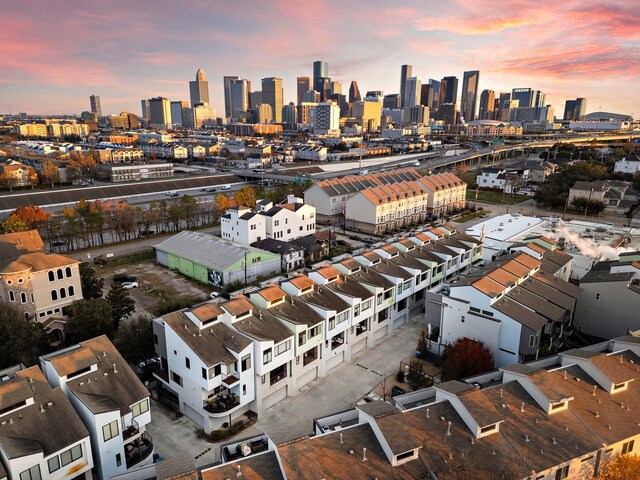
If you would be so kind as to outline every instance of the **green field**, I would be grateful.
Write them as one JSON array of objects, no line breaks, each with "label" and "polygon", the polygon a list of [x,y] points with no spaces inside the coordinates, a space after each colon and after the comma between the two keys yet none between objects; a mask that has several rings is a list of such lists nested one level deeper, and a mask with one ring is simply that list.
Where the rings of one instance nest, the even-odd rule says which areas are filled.
[{"label": "green field", "polygon": [[[526,195],[516,194],[515,196],[510,194],[504,194],[500,191],[482,191],[481,189],[478,193],[477,201],[480,202],[500,204],[517,204],[532,198]],[[467,200],[473,202],[476,194],[475,190],[467,189]]]}]

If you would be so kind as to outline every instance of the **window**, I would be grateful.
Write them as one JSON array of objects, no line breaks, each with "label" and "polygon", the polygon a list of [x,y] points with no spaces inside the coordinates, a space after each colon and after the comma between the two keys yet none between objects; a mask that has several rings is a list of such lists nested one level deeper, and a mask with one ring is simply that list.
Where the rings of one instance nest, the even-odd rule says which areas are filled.
[{"label": "window", "polygon": [[27,297],[25,292],[21,292],[20,295],[21,302],[22,304],[26,304],[27,302]]},{"label": "window", "polygon": [[569,470],[569,465],[564,465],[566,466],[562,467],[556,471],[555,479],[558,480],[564,480],[568,478]]},{"label": "window", "polygon": [[537,341],[536,335],[530,335],[529,338],[529,347],[533,348],[536,347]]},{"label": "window", "polygon": [[40,469],[39,465],[36,465],[20,473],[20,480],[41,480],[41,476]]},{"label": "window", "polygon": [[117,436],[118,436],[119,432],[118,426],[118,422],[119,421],[115,420],[114,421],[102,427],[103,433],[103,437],[105,442]]},{"label": "window", "polygon": [[263,352],[263,364],[267,364],[267,363],[271,362],[272,358],[272,350],[270,347]]},{"label": "window", "polygon": [[74,288],[73,286],[69,286],[68,289],[68,294],[70,297],[74,296],[75,293]]},{"label": "window", "polygon": [[288,340],[274,347],[274,355],[277,356],[291,349],[291,342],[292,341]]},{"label": "window", "polygon": [[301,332],[298,337],[298,343],[300,347],[306,343],[306,332]]},{"label": "window", "polygon": [[48,460],[48,467],[49,473],[52,473],[56,471],[60,468],[60,463],[59,458],[56,454],[56,456]]},{"label": "window", "polygon": [[201,370],[202,376],[203,379],[207,379],[207,371],[203,366]]},{"label": "window", "polygon": [[72,272],[71,267],[66,267],[65,272],[67,278],[68,278],[72,277]]},{"label": "window", "polygon": [[251,368],[251,356],[252,355],[248,354],[241,358],[241,368],[242,372],[243,372]]},{"label": "window", "polygon": [[121,454],[119,453],[117,454],[116,455],[116,463],[117,467],[121,466],[122,464]]},{"label": "window", "polygon": [[62,269],[58,269],[56,272],[57,279],[63,279],[63,273]]},{"label": "window", "polygon": [[34,293],[31,293],[30,295],[31,299],[31,303],[35,303],[35,300]]},{"label": "window", "polygon": [[25,281],[21,278],[18,279],[18,284],[21,284]]},{"label": "window", "polygon": [[493,431],[497,429],[497,424],[493,424],[482,428],[480,429],[480,433],[481,435],[486,434]]},{"label": "window", "polygon": [[218,364],[214,366],[214,377],[218,376],[221,374],[222,370],[222,365],[220,364]]},{"label": "window", "polygon": [[78,445],[68,450],[63,452],[60,456],[61,466],[65,466],[82,457],[82,445]]},{"label": "window", "polygon": [[11,290],[8,291],[9,296],[9,300],[12,302],[15,302],[15,295],[13,291]]},{"label": "window", "polygon": [[48,274],[48,278],[50,282],[56,281],[55,280],[55,275],[53,271],[49,271]]},{"label": "window", "polygon": [[243,384],[242,389],[242,394],[243,396],[246,395],[246,384]]},{"label": "window", "polygon": [[159,343],[158,335],[156,334],[154,334],[154,342],[157,346]]},{"label": "window", "polygon": [[148,399],[146,399],[142,401],[133,405],[132,407],[132,411],[133,417],[136,417],[142,414],[147,412],[149,409],[149,404]]},{"label": "window", "polygon": [[171,373],[172,381],[177,384],[181,386],[182,386],[182,377],[176,373],[172,371]]},{"label": "window", "polygon": [[318,325],[309,330],[309,338],[312,338],[322,333],[322,326],[320,325]]},{"label": "window", "polygon": [[356,317],[360,314],[361,308],[361,304],[359,304],[354,306],[354,317]]},{"label": "window", "polygon": [[629,453],[633,451],[634,445],[634,440],[631,440],[631,441],[624,443],[622,449],[622,453],[623,455]]},{"label": "window", "polygon": [[187,369],[190,369],[190,359],[187,357],[185,357],[185,365]]},{"label": "window", "polygon": [[66,298],[66,292],[64,288],[60,288],[59,293],[60,293],[60,297],[61,299]]}]

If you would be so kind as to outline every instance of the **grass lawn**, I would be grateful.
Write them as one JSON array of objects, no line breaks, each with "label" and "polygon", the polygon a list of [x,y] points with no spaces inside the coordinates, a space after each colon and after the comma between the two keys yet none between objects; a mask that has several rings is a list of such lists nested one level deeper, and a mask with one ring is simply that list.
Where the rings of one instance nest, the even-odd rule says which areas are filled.
[{"label": "grass lawn", "polygon": [[489,210],[479,210],[475,212],[470,212],[463,215],[457,218],[451,219],[457,223],[465,223],[479,217],[483,214],[486,213],[491,213],[491,211]]},{"label": "grass lawn", "polygon": [[[520,203],[532,198],[526,195],[516,194],[515,196],[510,194],[504,194],[500,191],[486,191],[480,190],[478,193],[478,201],[480,202],[500,204],[511,204],[509,205]],[[467,190],[467,200],[471,202],[475,201],[475,190]]]}]

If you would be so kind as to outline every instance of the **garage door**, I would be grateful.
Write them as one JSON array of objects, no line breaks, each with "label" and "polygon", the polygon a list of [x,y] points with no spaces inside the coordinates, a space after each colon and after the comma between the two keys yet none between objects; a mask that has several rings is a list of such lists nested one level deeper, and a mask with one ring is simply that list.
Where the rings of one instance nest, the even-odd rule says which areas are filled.
[{"label": "garage door", "polygon": [[263,405],[263,411],[265,411],[287,397],[288,387],[285,383],[284,388],[280,388],[279,390],[264,398]]},{"label": "garage door", "polygon": [[194,409],[192,407],[185,403],[183,403],[185,415],[202,427],[205,427],[204,421],[204,417]]},{"label": "garage door", "polygon": [[299,378],[297,382],[297,387],[300,388],[317,378],[317,367],[314,367]]},{"label": "garage door", "polygon": [[334,354],[327,360],[326,369],[328,371],[334,368],[338,365],[344,362],[344,351],[341,351],[341,352]]},{"label": "garage door", "polygon": [[374,332],[374,342],[375,342],[381,339],[385,336],[387,332],[387,328],[385,327],[383,327]]},{"label": "garage door", "polygon": [[367,338],[366,334],[363,334],[361,339],[358,339],[352,346],[352,355],[362,350],[367,347]]},{"label": "garage door", "polygon": [[407,315],[406,313],[395,320],[394,319],[393,327],[394,331],[406,322]]}]

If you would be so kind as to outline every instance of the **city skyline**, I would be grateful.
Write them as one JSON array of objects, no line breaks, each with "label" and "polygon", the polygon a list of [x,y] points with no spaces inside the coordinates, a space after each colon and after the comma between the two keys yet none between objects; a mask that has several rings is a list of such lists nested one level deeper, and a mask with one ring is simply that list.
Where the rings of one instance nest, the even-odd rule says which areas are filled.
[{"label": "city skyline", "polygon": [[88,95],[99,95],[104,115],[127,110],[140,115],[140,99],[161,96],[174,101],[189,100],[189,83],[199,68],[207,72],[212,107],[222,116],[224,109],[223,77],[235,75],[259,85],[262,78],[281,77],[284,90],[283,105],[297,100],[297,76],[313,76],[312,63],[317,60],[328,62],[330,78],[345,85],[356,79],[361,91],[382,90],[386,94],[399,93],[398,74],[401,64],[413,65],[413,74],[424,82],[453,75],[461,79],[465,70],[481,71],[479,89],[505,93],[516,87],[542,90],[560,117],[566,99],[588,98],[587,113],[600,110],[640,116],[640,101],[635,93],[640,90],[640,6],[620,1],[583,3],[571,0],[544,6],[521,0],[509,10],[495,10],[487,0],[474,0],[432,9],[434,2],[409,2],[394,8],[383,2],[344,4],[331,1],[319,2],[317,10],[289,0],[275,1],[268,10],[252,8],[253,4],[242,0],[231,5],[197,1],[184,5],[156,1],[152,10],[147,2],[98,4],[87,11],[84,4],[71,0],[65,9],[48,9],[43,1],[13,2],[5,11],[6,26],[0,34],[0,113],[24,111],[30,114],[75,114],[89,110]]}]

